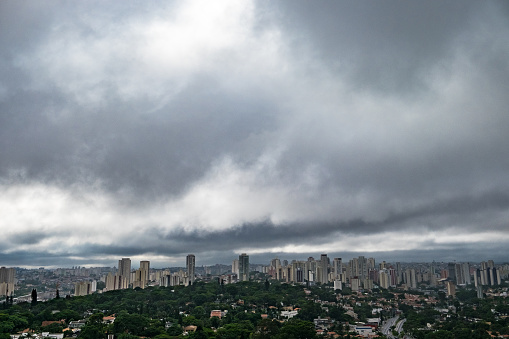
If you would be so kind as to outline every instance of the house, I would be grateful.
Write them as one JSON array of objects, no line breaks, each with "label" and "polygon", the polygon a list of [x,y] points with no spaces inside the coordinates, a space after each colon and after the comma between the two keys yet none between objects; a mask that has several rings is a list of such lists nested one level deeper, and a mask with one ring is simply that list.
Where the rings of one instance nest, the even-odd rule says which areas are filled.
[{"label": "house", "polygon": [[212,310],[210,314],[210,318],[214,317],[218,317],[220,319],[225,316],[225,315],[227,311],[225,310],[226,311],[216,310]]},{"label": "house", "polygon": [[298,314],[298,311],[296,310],[292,310],[294,311],[281,311],[281,316],[287,318],[287,319],[291,319],[292,318]]},{"label": "house", "polygon": [[184,331],[188,333],[191,332],[196,332],[197,328],[197,326],[191,325],[187,326],[184,329]]},{"label": "house", "polygon": [[63,333],[52,333],[54,334],[47,332],[42,332],[42,337],[44,338],[61,339],[65,336],[64,335]]},{"label": "house", "polygon": [[77,321],[71,321],[69,324],[69,328],[72,329],[77,329],[81,328],[86,325],[86,320],[79,320]]},{"label": "house", "polygon": [[106,324],[110,324],[114,323],[115,319],[115,316],[113,315],[111,316],[107,316],[103,317],[103,323]]}]

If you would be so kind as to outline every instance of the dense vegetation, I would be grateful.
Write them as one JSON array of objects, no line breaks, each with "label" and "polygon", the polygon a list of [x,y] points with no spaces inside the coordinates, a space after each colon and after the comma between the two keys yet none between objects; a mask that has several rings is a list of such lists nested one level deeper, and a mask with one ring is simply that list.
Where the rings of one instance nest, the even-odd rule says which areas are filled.
[{"label": "dense vegetation", "polygon": [[[509,335],[509,306],[504,296],[478,299],[475,290],[459,289],[455,298],[446,297],[441,290],[431,291],[434,297],[426,296],[423,292],[413,291],[407,300],[407,291],[378,289],[365,293],[352,293],[347,288],[338,295],[329,287],[319,286],[307,287],[276,282],[247,282],[225,285],[216,282],[206,283],[199,281],[191,286],[155,287],[120,290],[74,298],[57,298],[49,301],[15,304],[5,303],[0,310],[0,339],[10,338],[8,333],[16,333],[28,328],[38,332],[63,332],[70,321],[87,320],[78,338],[106,338],[107,334],[114,334],[116,338],[254,338],[317,338],[314,319],[328,317],[332,322],[325,333],[333,331],[346,336],[354,335],[348,325],[358,321],[362,322],[372,317],[374,308],[379,309],[382,320],[399,315],[405,333],[416,339],[439,338],[491,338],[490,334],[497,335]],[[281,315],[282,310],[298,308],[298,314],[287,322]],[[102,317],[115,315],[115,323],[105,324]],[[222,317],[211,317],[212,310],[220,310],[224,312]],[[48,325],[47,321],[60,321]],[[68,336],[74,334],[69,331],[64,333]],[[183,335],[184,330],[188,331],[188,335]],[[392,328],[395,335],[399,334]]]},{"label": "dense vegetation", "polygon": [[505,298],[487,299],[477,299],[475,290],[459,290],[456,295],[456,299],[450,299],[441,306],[449,309],[448,313],[442,313],[429,306],[417,310],[410,307],[399,307],[405,311],[404,315],[406,319],[404,326],[405,331],[417,339],[449,339],[492,338],[491,333],[495,336],[502,335],[509,335],[509,307]]},{"label": "dense vegetation", "polygon": [[[0,338],[8,338],[7,333],[14,333],[29,328],[39,332],[43,321],[54,320],[65,320],[66,325],[73,320],[88,319],[81,331],[80,338],[105,338],[107,334],[116,334],[116,338],[135,338],[139,336],[154,338],[173,338],[181,335],[183,326],[196,325],[196,331],[189,334],[188,338],[311,338],[316,336],[312,318],[324,313],[323,310],[307,299],[303,287],[277,283],[262,283],[246,282],[228,285],[198,282],[194,286],[156,287],[120,290],[80,297],[55,299],[42,303],[23,303],[15,305],[4,305],[4,309],[0,311]],[[284,306],[290,305],[302,308],[302,312],[296,318],[283,324],[275,320]],[[42,330],[53,332],[62,332],[64,324],[51,324]],[[228,311],[222,319],[209,316],[212,310]],[[103,316],[116,315],[114,324],[103,324]],[[266,314],[268,319],[262,319],[262,314]],[[337,312],[340,318],[343,312]]]}]

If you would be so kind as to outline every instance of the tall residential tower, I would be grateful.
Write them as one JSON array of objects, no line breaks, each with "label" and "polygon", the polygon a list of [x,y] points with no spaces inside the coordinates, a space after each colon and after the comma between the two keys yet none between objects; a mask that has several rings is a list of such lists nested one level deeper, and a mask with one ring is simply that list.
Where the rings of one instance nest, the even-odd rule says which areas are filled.
[{"label": "tall residential tower", "polygon": [[239,257],[239,275],[238,277],[239,281],[248,281],[249,279],[249,257],[246,253],[242,253]]},{"label": "tall residential tower", "polygon": [[194,284],[195,276],[195,255],[193,254],[188,254],[186,258],[186,263],[187,271],[189,282],[190,285]]}]

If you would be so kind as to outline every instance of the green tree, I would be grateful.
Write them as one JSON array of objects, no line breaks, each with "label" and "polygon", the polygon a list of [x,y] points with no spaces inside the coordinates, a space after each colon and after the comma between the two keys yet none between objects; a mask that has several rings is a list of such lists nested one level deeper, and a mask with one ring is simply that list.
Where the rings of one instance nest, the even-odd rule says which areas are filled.
[{"label": "green tree", "polygon": [[206,317],[207,314],[205,308],[201,306],[198,306],[194,308],[191,314],[196,318],[198,319],[202,319]]},{"label": "green tree", "polygon": [[297,319],[292,318],[292,319],[285,323],[280,330],[280,331],[276,338],[285,339],[309,339],[316,338],[316,333],[315,328],[313,322]]},{"label": "green tree", "polygon": [[35,288],[34,288],[31,293],[31,300],[32,300],[31,302],[34,307],[37,303],[37,292]]},{"label": "green tree", "polygon": [[297,313],[297,318],[302,320],[311,321],[321,315],[322,315],[322,310],[320,305],[312,301],[309,301],[299,306],[302,309]]},{"label": "green tree", "polygon": [[220,325],[221,324],[221,320],[216,316],[215,316],[211,318],[210,319],[210,323],[211,327],[213,327],[217,329]]},{"label": "green tree", "polygon": [[5,333],[10,334],[8,333],[13,333],[15,327],[13,322],[8,320],[8,318],[7,316],[7,320],[1,321],[0,322],[0,333]]},{"label": "green tree", "polygon": [[217,335],[222,339],[245,339],[249,338],[250,334],[252,333],[253,329],[251,322],[247,321],[241,321],[237,323],[227,324],[217,330]]},{"label": "green tree", "polygon": [[173,325],[167,329],[167,333],[171,336],[178,336],[182,334],[183,332],[181,325],[175,324]]},{"label": "green tree", "polygon": [[64,326],[60,323],[53,323],[49,325],[44,327],[44,331],[52,333],[62,333],[64,328]]},{"label": "green tree", "polygon": [[279,323],[273,320],[269,319],[263,319],[258,322],[258,323],[252,336],[253,339],[268,339],[272,338],[278,334],[279,332]]},{"label": "green tree", "polygon": [[85,325],[82,329],[80,335],[80,339],[96,339],[105,338],[105,334],[102,329],[101,327],[94,325]]},{"label": "green tree", "polygon": [[119,339],[139,339],[139,336],[134,335],[129,333],[123,333],[119,335],[116,337]]},{"label": "green tree", "polygon": [[174,337],[168,334],[159,334],[155,336],[154,339],[171,339]]},{"label": "green tree", "polygon": [[121,312],[116,318],[114,324],[114,329],[115,333],[130,333],[134,335],[141,335],[146,328],[151,324],[148,318],[142,315],[138,314],[130,314],[126,312]]}]

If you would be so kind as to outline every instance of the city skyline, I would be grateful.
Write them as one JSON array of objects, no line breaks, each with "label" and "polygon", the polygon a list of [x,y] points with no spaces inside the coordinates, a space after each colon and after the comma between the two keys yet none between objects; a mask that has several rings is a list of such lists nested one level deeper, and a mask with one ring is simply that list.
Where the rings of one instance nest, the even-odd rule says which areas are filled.
[{"label": "city skyline", "polygon": [[[372,256],[371,253],[308,253],[304,255],[296,256],[290,256],[284,252],[282,256],[269,254],[265,254],[256,257],[255,261],[248,259],[252,256],[248,253],[243,253],[237,256],[229,257],[224,261],[216,262],[211,261],[206,258],[197,257],[193,254],[189,254],[174,262],[163,262],[157,261],[156,264],[142,257],[117,259],[112,261],[103,261],[104,265],[86,264],[76,264],[60,266],[55,264],[45,265],[46,266],[31,265],[11,266],[23,269],[63,269],[80,268],[84,269],[91,268],[107,267],[116,269],[121,276],[125,276],[127,271],[133,273],[137,270],[142,270],[146,273],[151,269],[159,270],[171,268],[181,268],[188,272],[189,268],[196,268],[213,267],[219,265],[232,267],[232,272],[239,275],[240,266],[240,258],[247,257],[248,266],[262,266],[273,265],[274,260],[291,263],[293,261],[299,262],[308,260],[312,258],[316,259],[317,265],[324,265],[325,262],[323,258],[327,258],[329,262],[328,266],[331,274],[336,271],[335,267],[338,265],[345,265],[350,261],[360,257],[375,261],[378,266],[381,262],[393,265],[397,263],[406,265],[421,264],[429,264],[466,263],[475,265],[480,264],[485,261],[495,262],[499,265],[509,265],[509,260],[498,260],[491,257],[482,256],[467,260],[467,258],[436,257],[431,260],[411,260],[411,257],[406,258],[410,260],[401,260],[397,257],[382,257]],[[0,266],[10,266],[1,263]],[[123,262],[128,264],[123,266]],[[417,254],[416,258],[421,257]],[[133,265],[129,266],[132,261]],[[316,278],[319,280],[323,278]]]},{"label": "city skyline", "polygon": [[54,0],[42,2],[0,1],[0,161],[0,265],[26,267],[51,266],[108,266],[123,257],[150,261],[151,268],[184,265],[189,252],[197,256],[196,264],[228,263],[247,252],[250,262],[266,262],[274,257],[299,258],[326,253],[334,257],[351,258],[361,255],[392,261],[474,260],[485,257],[502,263],[509,259],[509,101],[509,5],[503,1],[430,1],[422,2],[306,1],[278,2],[237,0],[127,3],[115,1],[68,3]]},{"label": "city skyline", "polygon": [[[271,259],[269,263],[259,264],[249,263],[249,254],[243,253],[233,260],[231,265],[196,266],[196,258],[194,254],[188,254],[186,258],[186,267],[158,268],[151,268],[150,261],[140,261],[139,268],[131,267],[131,258],[123,258],[118,261],[118,267],[75,267],[69,268],[20,270],[13,268],[0,267],[0,296],[16,294],[16,286],[20,286],[21,291],[25,290],[26,280],[35,282],[34,276],[47,276],[49,280],[41,282],[44,290],[48,282],[62,287],[62,291],[69,292],[74,291],[74,296],[80,296],[130,288],[134,289],[161,286],[165,287],[181,285],[185,286],[194,285],[195,279],[205,282],[218,281],[225,284],[255,280],[261,281],[271,279],[287,283],[306,285],[331,284],[341,291],[345,286],[356,292],[363,289],[368,290],[379,287],[385,289],[399,287],[416,290],[422,285],[434,287],[441,286],[453,296],[457,285],[466,288],[476,287],[478,295],[482,295],[482,286],[498,286],[506,283],[509,275],[509,263],[496,263],[491,259],[478,262],[440,262],[408,263],[380,261],[372,257],[359,256],[348,260],[337,257],[333,258],[325,253],[320,254],[319,258],[309,257],[305,260],[281,260],[277,258]],[[45,299],[56,297],[57,291],[50,288],[51,292],[43,294]],[[17,280],[16,273],[20,274],[21,280]]]}]

